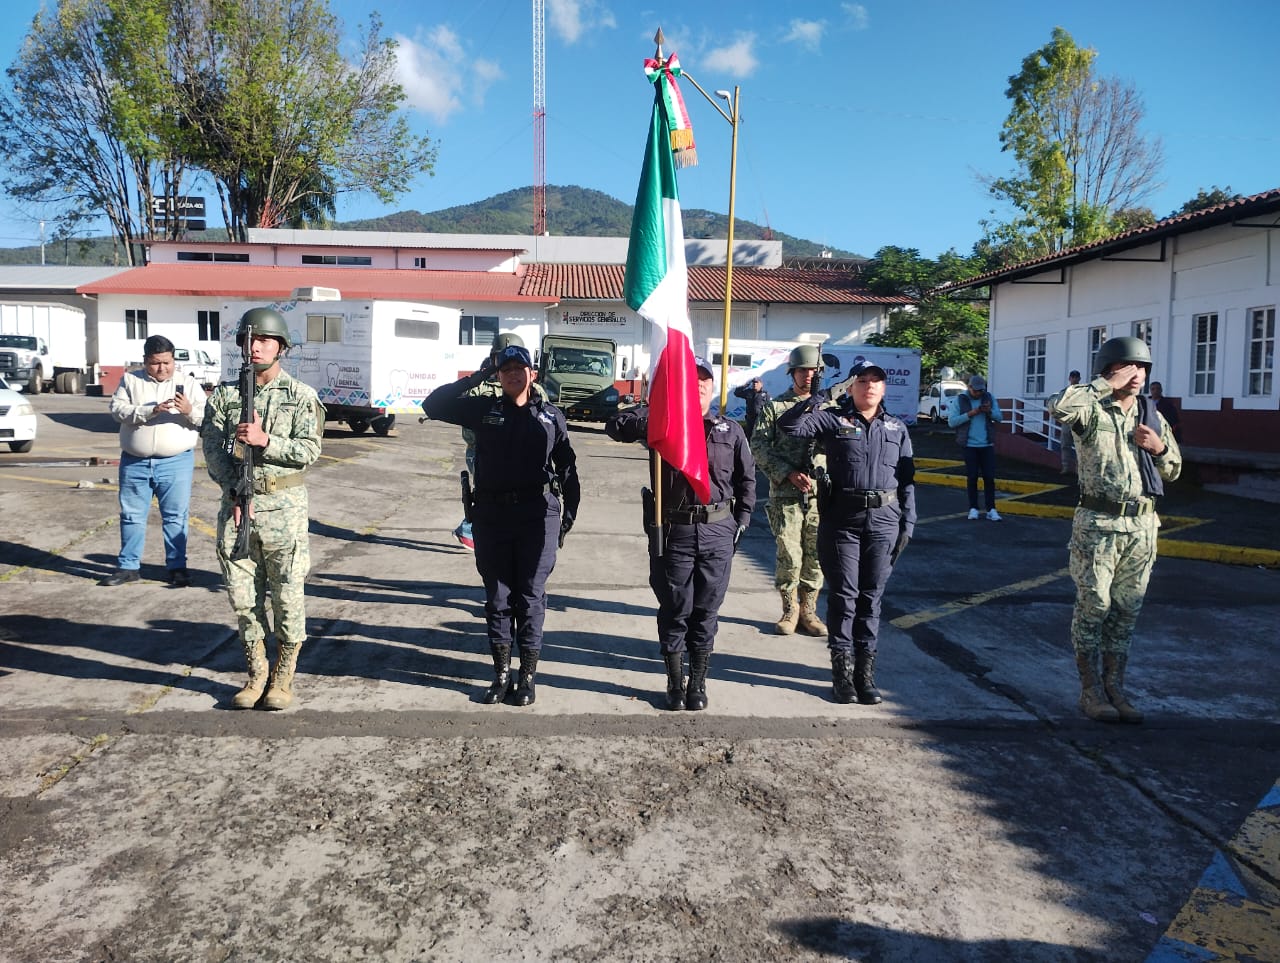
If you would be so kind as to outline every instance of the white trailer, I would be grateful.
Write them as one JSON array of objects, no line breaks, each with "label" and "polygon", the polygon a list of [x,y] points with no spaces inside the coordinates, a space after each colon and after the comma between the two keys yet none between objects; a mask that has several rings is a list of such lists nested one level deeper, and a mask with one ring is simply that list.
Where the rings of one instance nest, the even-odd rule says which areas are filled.
[{"label": "white trailer", "polygon": [[[887,411],[909,424],[916,423],[919,397],[920,352],[909,348],[879,347],[863,344],[849,345],[827,340],[820,344],[824,366],[823,387],[837,397],[843,390],[853,363],[865,358],[886,370],[885,406]],[[745,417],[745,400],[733,396],[734,389],[757,378],[774,398],[793,386],[786,367],[791,350],[803,343],[816,343],[816,339],[791,342],[748,340],[730,341],[727,416],[740,420]],[[714,368],[718,383],[721,370],[721,339],[707,339],[706,356]]]},{"label": "white trailer", "polygon": [[222,316],[230,322],[223,326],[221,349],[223,382],[237,379],[243,356],[234,341],[239,318],[252,307],[272,307],[285,318],[294,346],[283,360],[284,371],[314,388],[326,410],[326,420],[344,421],[356,434],[372,429],[383,436],[393,427],[398,414],[421,414],[420,404],[435,387],[455,381],[463,370],[473,370],[485,350],[456,346],[460,309],[424,303],[372,300],[345,300],[333,289],[299,290],[292,299],[276,302],[232,302],[224,304]]},{"label": "white trailer", "polygon": [[53,388],[60,392],[77,393],[93,379],[89,346],[86,314],[82,309],[57,302],[14,302],[0,302],[0,375],[32,394]]}]

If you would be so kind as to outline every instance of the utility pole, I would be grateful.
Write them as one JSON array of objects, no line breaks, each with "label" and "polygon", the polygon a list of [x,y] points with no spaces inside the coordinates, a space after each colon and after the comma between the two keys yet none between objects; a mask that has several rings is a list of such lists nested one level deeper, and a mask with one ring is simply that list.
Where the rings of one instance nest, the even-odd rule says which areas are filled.
[{"label": "utility pole", "polygon": [[545,0],[533,0],[533,95],[534,147],[533,216],[533,232],[536,237],[547,233],[546,209],[545,109]]}]

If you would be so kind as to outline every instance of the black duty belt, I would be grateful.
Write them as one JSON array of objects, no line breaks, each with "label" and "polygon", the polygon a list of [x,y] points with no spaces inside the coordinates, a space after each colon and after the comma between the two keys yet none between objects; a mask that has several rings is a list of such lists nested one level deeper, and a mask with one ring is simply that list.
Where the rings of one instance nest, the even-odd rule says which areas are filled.
[{"label": "black duty belt", "polygon": [[664,513],[665,520],[669,523],[680,524],[700,524],[717,522],[729,516],[731,507],[730,502],[726,501],[705,506],[700,505],[669,510]]},{"label": "black duty belt", "polygon": [[550,485],[544,485],[525,488],[504,490],[490,490],[478,489],[474,490],[473,497],[477,504],[488,504],[513,505],[542,498],[550,489]]},{"label": "black duty belt", "polygon": [[842,506],[849,505],[859,508],[875,508],[896,503],[898,493],[894,490],[877,491],[873,490],[841,489],[835,489],[832,494],[833,499],[839,502]]},{"label": "black duty belt", "polygon": [[1123,501],[1116,501],[1098,496],[1082,493],[1080,497],[1079,505],[1090,510],[1119,517],[1136,517],[1154,511],[1155,507],[1154,499],[1145,497]]}]

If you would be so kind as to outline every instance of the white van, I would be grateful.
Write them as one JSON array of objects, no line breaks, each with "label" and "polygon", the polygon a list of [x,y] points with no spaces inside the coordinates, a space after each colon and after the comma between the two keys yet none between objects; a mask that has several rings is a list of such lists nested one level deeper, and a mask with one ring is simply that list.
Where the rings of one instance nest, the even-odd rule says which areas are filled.
[{"label": "white van", "polygon": [[950,405],[955,396],[968,390],[964,381],[952,380],[933,382],[928,391],[920,399],[918,409],[918,416],[927,417],[934,421],[947,420]]}]

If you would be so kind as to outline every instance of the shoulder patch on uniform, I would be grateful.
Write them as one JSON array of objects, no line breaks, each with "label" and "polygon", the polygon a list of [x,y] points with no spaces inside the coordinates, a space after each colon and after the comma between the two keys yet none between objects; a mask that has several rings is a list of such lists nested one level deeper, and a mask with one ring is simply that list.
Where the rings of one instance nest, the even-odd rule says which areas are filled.
[{"label": "shoulder patch on uniform", "polygon": [[545,423],[554,425],[556,422],[554,415],[549,411],[540,408],[537,417],[541,421]]},{"label": "shoulder patch on uniform", "polygon": [[730,427],[728,423],[722,420],[716,422],[713,430],[723,433],[730,431]]}]

